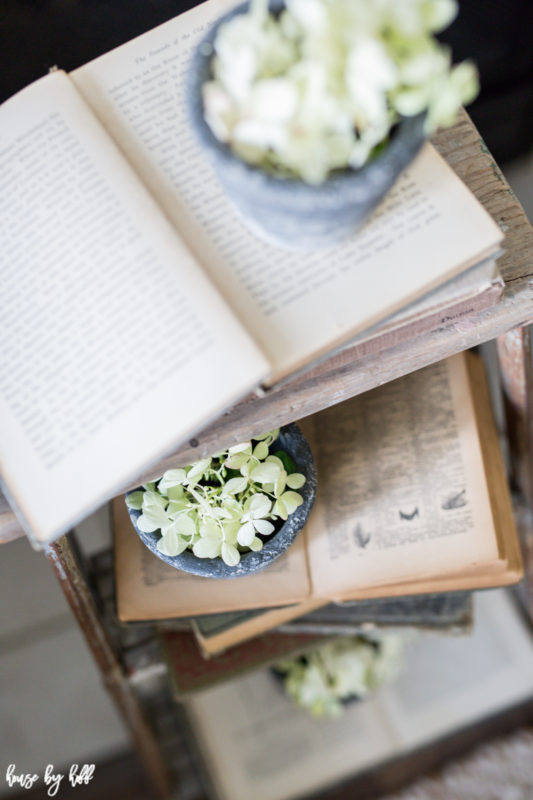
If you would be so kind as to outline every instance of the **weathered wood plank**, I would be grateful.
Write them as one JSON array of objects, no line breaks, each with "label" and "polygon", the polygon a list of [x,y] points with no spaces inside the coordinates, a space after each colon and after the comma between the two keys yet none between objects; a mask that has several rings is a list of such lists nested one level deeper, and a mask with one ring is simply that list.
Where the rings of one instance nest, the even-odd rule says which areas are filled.
[{"label": "weathered wood plank", "polygon": [[[526,281],[514,282],[497,309],[462,319],[455,324],[418,337],[415,347],[410,340],[380,353],[349,362],[349,351],[340,354],[330,361],[324,363],[310,374],[269,393],[264,397],[250,396],[227,412],[215,423],[142,475],[138,483],[160,475],[169,467],[185,464],[216,451],[222,447],[245,440],[252,435],[304,417],[454,354],[494,338],[512,327],[519,327],[533,318],[533,282]],[[522,301],[527,294],[529,308],[525,310]]]}]

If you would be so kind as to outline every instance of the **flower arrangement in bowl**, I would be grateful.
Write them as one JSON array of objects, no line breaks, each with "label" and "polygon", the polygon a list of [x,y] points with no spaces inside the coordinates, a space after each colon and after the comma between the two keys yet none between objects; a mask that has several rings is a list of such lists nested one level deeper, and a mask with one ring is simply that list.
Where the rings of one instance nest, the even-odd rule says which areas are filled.
[{"label": "flower arrangement in bowl", "polygon": [[275,674],[282,677],[286,694],[298,706],[306,710],[316,717],[337,716],[341,713],[345,704],[356,699],[362,699],[377,688],[394,679],[400,668],[404,642],[402,636],[394,633],[375,637],[363,636],[342,637],[298,657],[280,662],[275,667]]},{"label": "flower arrangement in bowl", "polygon": [[209,458],[205,458],[185,467],[167,471],[160,479],[128,493],[125,498],[131,520],[140,538],[151,551],[171,566],[201,576],[219,578],[231,578],[253,573],[265,568],[281,555],[294,540],[307,519],[316,495],[316,471],[309,445],[298,427],[293,424],[231,447]]},{"label": "flower arrangement in bowl", "polygon": [[211,155],[220,182],[247,222],[264,237],[290,248],[308,249],[342,240],[359,227],[437,126],[453,124],[458,107],[472,100],[478,92],[477,71],[469,61],[452,67],[450,50],[434,37],[452,21],[458,9],[455,0],[250,0],[223,17],[201,42],[191,64],[188,94],[191,122],[200,140]]}]

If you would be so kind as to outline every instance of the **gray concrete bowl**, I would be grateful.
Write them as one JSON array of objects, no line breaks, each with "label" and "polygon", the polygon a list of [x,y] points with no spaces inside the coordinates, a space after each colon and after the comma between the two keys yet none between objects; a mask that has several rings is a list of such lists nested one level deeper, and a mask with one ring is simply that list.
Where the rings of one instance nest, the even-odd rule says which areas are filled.
[{"label": "gray concrete bowl", "polygon": [[[394,183],[401,172],[413,159],[425,140],[424,129],[424,114],[402,119],[392,133],[389,145],[373,160],[359,169],[347,169],[333,174],[320,186],[312,186],[300,180],[277,177],[246,163],[233,154],[229,146],[219,141],[205,121],[201,87],[211,76],[212,45],[220,25],[247,9],[249,3],[243,3],[222,17],[209,31],[197,47],[190,64],[186,92],[190,123],[200,144],[206,151],[219,181],[243,220],[257,235],[273,244],[290,250],[310,251],[333,246],[347,239],[360,228]],[[283,8],[283,0],[271,0],[270,7],[275,14]]]},{"label": "gray concrete bowl", "polygon": [[294,423],[282,428],[276,443],[277,449],[285,450],[292,458],[298,471],[305,475],[307,481],[299,491],[303,498],[303,504],[296,509],[283,524],[279,530],[266,540],[262,550],[258,552],[249,551],[242,554],[239,564],[234,567],[227,566],[220,557],[202,559],[195,556],[192,551],[187,550],[177,556],[172,557],[162,554],[157,547],[160,536],[158,532],[146,533],[138,529],[137,520],[142,512],[128,508],[130,519],[139,537],[152,553],[172,567],[201,577],[222,579],[242,577],[263,570],[281,556],[294,541],[304,526],[316,497],[317,479],[315,464],[309,445],[302,432]]}]

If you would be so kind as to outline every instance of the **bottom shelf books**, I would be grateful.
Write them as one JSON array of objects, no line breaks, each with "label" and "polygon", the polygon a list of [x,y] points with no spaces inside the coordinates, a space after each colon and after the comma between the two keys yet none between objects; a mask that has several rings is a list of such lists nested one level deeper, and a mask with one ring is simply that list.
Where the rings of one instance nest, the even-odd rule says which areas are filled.
[{"label": "bottom shelf books", "polygon": [[530,632],[510,598],[502,590],[478,593],[475,598],[474,628],[470,637],[445,637],[430,633],[420,633],[408,643],[403,670],[393,685],[381,690],[365,701],[348,705],[340,718],[315,720],[289,703],[279,685],[268,671],[257,672],[200,693],[187,700],[185,706],[217,797],[222,800],[288,800],[320,790],[386,760],[399,756],[531,697],[533,690],[533,642]]}]

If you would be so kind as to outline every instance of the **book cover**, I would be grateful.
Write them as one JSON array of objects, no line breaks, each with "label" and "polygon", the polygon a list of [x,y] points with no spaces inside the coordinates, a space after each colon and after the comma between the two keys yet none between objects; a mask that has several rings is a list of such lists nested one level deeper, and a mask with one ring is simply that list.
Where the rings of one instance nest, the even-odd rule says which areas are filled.
[{"label": "book cover", "polygon": [[208,660],[201,654],[193,634],[189,632],[165,631],[160,633],[160,640],[169,671],[176,697],[180,699],[189,694],[236,677],[258,668],[272,665],[284,658],[298,655],[322,644],[329,637],[315,634],[288,634],[270,633],[238,646],[223,654]]}]

